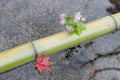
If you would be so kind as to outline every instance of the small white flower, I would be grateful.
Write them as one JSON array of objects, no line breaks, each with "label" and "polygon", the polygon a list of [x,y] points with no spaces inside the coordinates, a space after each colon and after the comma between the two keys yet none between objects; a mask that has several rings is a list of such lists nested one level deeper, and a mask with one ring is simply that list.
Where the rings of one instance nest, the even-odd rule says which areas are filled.
[{"label": "small white flower", "polygon": [[74,21],[76,22],[80,21],[80,20],[82,16],[80,12],[76,12],[78,13],[75,13]]},{"label": "small white flower", "polygon": [[62,13],[59,17],[60,20],[65,19],[65,13]]},{"label": "small white flower", "polygon": [[60,22],[63,26],[65,23],[65,19],[61,20],[60,21]]},{"label": "small white flower", "polygon": [[60,18],[60,22],[63,26],[65,23],[65,13],[64,13],[60,15],[59,20]]},{"label": "small white flower", "polygon": [[66,32],[69,33],[72,31],[72,27],[67,25],[65,28]]}]

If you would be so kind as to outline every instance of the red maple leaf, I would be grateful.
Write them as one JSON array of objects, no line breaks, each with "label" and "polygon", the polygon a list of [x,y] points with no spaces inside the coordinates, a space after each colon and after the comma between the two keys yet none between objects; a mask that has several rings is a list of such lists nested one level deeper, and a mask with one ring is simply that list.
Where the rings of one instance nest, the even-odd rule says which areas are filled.
[{"label": "red maple leaf", "polygon": [[36,61],[37,61],[36,65],[35,65],[40,72],[40,73],[44,70],[48,71],[52,71],[49,69],[50,64],[51,65],[56,63],[54,62],[49,61],[50,57],[46,57],[43,55],[39,56],[37,56]]}]

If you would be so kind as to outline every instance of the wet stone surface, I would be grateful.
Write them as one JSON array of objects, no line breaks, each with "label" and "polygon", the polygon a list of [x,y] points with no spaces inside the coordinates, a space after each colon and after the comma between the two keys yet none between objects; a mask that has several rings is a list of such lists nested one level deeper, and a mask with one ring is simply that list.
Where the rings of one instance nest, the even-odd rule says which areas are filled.
[{"label": "wet stone surface", "polygon": [[[3,51],[11,48],[26,42],[48,36],[55,33],[63,30],[64,28],[59,24],[58,15],[64,12],[70,14],[74,13],[79,11],[83,13],[83,15],[87,17],[87,22],[91,21],[104,16],[110,14],[106,12],[106,8],[112,6],[108,0],[59,0],[0,0],[0,51]],[[52,66],[51,65],[52,73],[43,72],[43,74],[39,75],[38,71],[35,69],[34,64],[36,63],[32,62],[30,63],[2,74],[0,74],[0,80],[120,80],[120,31],[116,31],[118,32],[108,34],[90,41],[82,43],[79,45],[73,48],[68,49],[55,53],[57,54],[49,55],[51,56],[51,60],[56,62],[56,64]],[[98,70],[94,73],[93,74],[92,70],[93,67],[97,67]]]}]

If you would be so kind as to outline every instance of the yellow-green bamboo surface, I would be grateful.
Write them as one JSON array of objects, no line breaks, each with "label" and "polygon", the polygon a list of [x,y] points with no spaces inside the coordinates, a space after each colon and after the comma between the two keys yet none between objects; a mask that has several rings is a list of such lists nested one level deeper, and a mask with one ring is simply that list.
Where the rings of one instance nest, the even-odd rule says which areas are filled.
[{"label": "yellow-green bamboo surface", "polygon": [[[57,33],[53,35],[40,39],[33,41],[32,41],[37,51],[37,52],[39,55],[43,53],[46,55],[54,53],[60,50],[62,50],[69,47],[79,44],[82,42],[92,39],[105,34],[115,30],[116,29],[116,25],[114,19],[112,17],[108,16],[104,17],[100,19],[98,19],[94,21],[90,22],[86,24],[85,23],[86,29],[87,30],[84,30],[80,36],[74,35],[71,36],[66,33],[65,31]],[[35,53],[33,48],[31,44],[32,43],[27,43],[22,45],[21,45],[12,49],[4,51],[5,52],[0,52],[0,73],[11,69],[19,66],[29,62],[35,59]],[[116,13],[118,14],[114,14],[113,16],[117,22],[117,26],[119,30],[120,26],[120,13]]]}]

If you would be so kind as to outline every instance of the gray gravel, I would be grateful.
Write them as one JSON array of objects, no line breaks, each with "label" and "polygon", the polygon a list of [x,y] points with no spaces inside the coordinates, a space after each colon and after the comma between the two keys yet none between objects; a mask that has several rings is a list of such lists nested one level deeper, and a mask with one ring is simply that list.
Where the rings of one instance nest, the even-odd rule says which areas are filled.
[{"label": "gray gravel", "polygon": [[[109,14],[109,13],[106,12],[106,8],[110,7],[111,5],[108,0],[0,0],[0,51],[3,51],[11,48],[26,42],[29,41],[34,40],[51,35],[55,33],[63,30],[63,28],[59,23],[58,17],[60,13],[66,12],[64,13],[72,14],[79,11],[83,13],[83,15],[87,17],[87,22],[100,18]],[[120,54],[115,54],[109,55],[109,53],[118,51],[120,44],[120,39],[119,34],[120,36],[120,31],[118,31],[114,33],[115,34],[110,33],[101,37],[100,37],[90,41],[94,43],[89,46],[86,47],[84,46],[90,42],[86,42],[81,44],[81,48],[79,47],[75,47],[75,50],[70,53],[75,53],[72,57],[65,61],[61,61],[61,57],[59,56],[63,56],[66,51],[65,50],[58,52],[55,54],[51,55],[52,59],[50,60],[57,62],[55,65],[51,66],[51,68],[53,73],[51,74],[43,71],[43,75],[39,75],[38,71],[36,70],[34,66],[34,62],[25,65],[2,74],[0,74],[0,80],[89,80],[120,80]],[[97,66],[97,68],[103,70],[100,72],[96,73],[95,77],[91,70],[93,66]],[[93,63],[93,64],[89,63],[87,64],[82,67],[82,63],[92,60],[93,58]],[[97,57],[96,53],[100,55],[100,54],[103,55],[95,60],[94,60]],[[88,79],[92,76],[94,76],[94,79]],[[108,56],[103,56],[106,54]],[[75,51],[77,50],[78,52]]]}]

